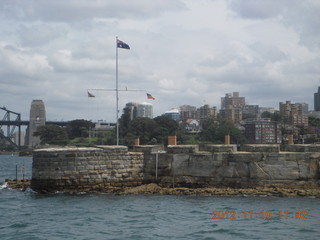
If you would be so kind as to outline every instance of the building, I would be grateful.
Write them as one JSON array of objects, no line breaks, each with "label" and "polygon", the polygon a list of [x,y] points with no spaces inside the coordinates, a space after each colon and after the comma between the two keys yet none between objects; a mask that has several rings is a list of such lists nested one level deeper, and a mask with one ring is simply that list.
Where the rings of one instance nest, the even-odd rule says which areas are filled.
[{"label": "building", "polygon": [[269,107],[259,107],[259,114],[263,114],[261,113],[266,112],[275,113],[276,112],[275,108]]},{"label": "building", "polygon": [[153,108],[152,104],[144,102],[142,103],[132,102],[128,102],[125,107],[130,110],[130,119],[132,120],[138,117],[154,118],[153,117]]},{"label": "building", "polygon": [[306,114],[305,115],[309,114],[309,108],[307,103],[295,103],[299,105],[300,105],[302,110],[302,114]]},{"label": "building", "polygon": [[318,92],[314,93],[314,111],[320,111],[320,87],[318,87]]},{"label": "building", "polygon": [[[17,132],[14,132],[13,137],[13,142],[18,145],[19,145],[19,131],[15,131]],[[25,145],[25,132],[21,131],[20,134],[20,145],[23,146]]]},{"label": "building", "polygon": [[283,123],[286,124],[290,124],[294,126],[298,126],[306,128],[308,127],[308,116],[303,113],[303,110],[304,104],[298,103],[291,103],[291,101],[287,101],[284,103],[280,102],[279,105],[279,109],[281,118]]},{"label": "building", "polygon": [[115,124],[106,123],[102,122],[97,122],[99,123],[95,123],[95,127],[89,131],[89,137],[103,137],[107,136],[107,135],[110,131],[111,130],[115,128]]},{"label": "building", "polygon": [[229,105],[226,109],[220,109],[219,114],[220,119],[226,121],[231,121],[235,123],[237,123],[241,121],[242,119],[242,110],[239,108],[233,108],[233,107]]},{"label": "building", "polygon": [[197,108],[194,106],[188,105],[184,105],[179,107],[180,115],[180,119],[184,121],[188,120],[189,119],[198,119],[197,116]]},{"label": "building", "polygon": [[180,120],[180,113],[179,109],[172,109],[168,111],[167,111],[162,115],[165,116],[171,119],[176,121]]},{"label": "building", "polygon": [[245,105],[242,110],[242,117],[243,119],[254,118],[259,118],[260,116],[259,109],[259,105]]},{"label": "building", "polygon": [[282,139],[281,130],[281,124],[277,122],[271,121],[271,120],[267,118],[263,119],[259,119],[248,119],[245,124],[245,134],[246,138],[250,141],[250,143],[260,144],[264,144],[281,143]]},{"label": "building", "polygon": [[207,104],[204,105],[197,109],[197,116],[201,123],[206,120],[211,119],[217,118],[216,117],[217,114],[216,107],[211,107]]},{"label": "building", "polygon": [[245,105],[245,97],[241,97],[239,96],[239,92],[234,92],[231,94],[232,93],[227,93],[224,98],[223,96],[221,99],[221,108],[219,112],[221,121],[222,120],[235,122],[240,122],[242,119],[243,109]]},{"label": "building", "polygon": [[230,105],[234,108],[238,108],[242,109],[245,105],[245,97],[241,97],[239,96],[239,92],[234,92],[231,94],[232,93],[228,93],[225,95],[226,96],[221,98],[221,109],[226,109],[228,105],[229,107]]}]

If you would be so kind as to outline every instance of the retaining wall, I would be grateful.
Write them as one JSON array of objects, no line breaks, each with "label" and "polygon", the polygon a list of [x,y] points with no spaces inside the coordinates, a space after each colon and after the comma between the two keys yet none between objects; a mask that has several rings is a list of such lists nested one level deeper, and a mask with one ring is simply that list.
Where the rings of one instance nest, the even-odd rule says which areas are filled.
[{"label": "retaining wall", "polygon": [[245,145],[238,152],[236,145],[188,145],[168,146],[165,150],[160,146],[146,146],[135,146],[132,152],[128,152],[128,148],[123,146],[99,146],[88,148],[51,148],[35,150],[33,156],[33,169],[31,186],[34,190],[42,192],[63,191],[105,191],[114,187],[137,186],[146,183],[156,182],[163,186],[190,186],[194,187],[215,186],[252,187],[270,184],[279,185],[283,187],[294,187],[298,185],[309,187],[319,187],[319,181],[320,145],[291,146],[285,151],[280,151],[279,145]]},{"label": "retaining wall", "polygon": [[121,146],[99,146],[88,148],[57,148],[39,149],[34,151],[33,156],[32,177],[31,186],[34,190],[43,192],[62,191],[98,191],[114,187],[129,186],[134,186],[141,185],[143,178],[143,154],[139,152],[128,152],[127,147]]},{"label": "retaining wall", "polygon": [[[188,146],[169,146],[166,152],[154,152],[151,147],[149,152],[145,151],[144,170],[144,180],[147,182],[157,182],[165,186],[219,186],[248,187],[263,186],[267,184],[271,184],[280,185],[286,187],[294,187],[298,184],[304,185],[310,187],[319,187],[319,175],[320,152],[303,152],[303,147],[299,146],[290,148],[292,152],[281,152],[278,145],[246,145],[237,152],[235,145],[220,146],[214,145],[206,145],[199,150],[198,145],[190,145]],[[305,146],[304,150],[316,149],[316,147]]]}]

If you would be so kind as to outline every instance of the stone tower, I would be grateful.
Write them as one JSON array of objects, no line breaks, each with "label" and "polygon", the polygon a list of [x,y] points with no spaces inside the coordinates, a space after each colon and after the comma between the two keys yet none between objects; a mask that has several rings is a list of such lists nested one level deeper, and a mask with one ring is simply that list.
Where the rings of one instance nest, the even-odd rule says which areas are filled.
[{"label": "stone tower", "polygon": [[33,134],[37,129],[37,127],[44,125],[45,125],[46,119],[45,105],[44,104],[42,100],[33,100],[31,104],[30,115],[28,131],[28,145],[31,149],[32,148],[40,144],[40,137],[33,136]]}]

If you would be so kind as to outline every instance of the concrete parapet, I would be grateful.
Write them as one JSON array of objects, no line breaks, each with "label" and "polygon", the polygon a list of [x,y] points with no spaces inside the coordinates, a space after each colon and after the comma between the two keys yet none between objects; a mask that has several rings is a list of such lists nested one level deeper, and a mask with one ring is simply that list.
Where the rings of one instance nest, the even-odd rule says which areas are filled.
[{"label": "concrete parapet", "polygon": [[295,144],[293,145],[286,145],[282,147],[283,151],[292,152],[320,152],[320,144]]},{"label": "concrete parapet", "polygon": [[237,152],[237,145],[234,144],[230,145],[231,144],[227,145],[208,144],[204,145],[203,150],[206,151],[214,153],[217,152]]},{"label": "concrete parapet", "polygon": [[240,149],[241,151],[252,152],[276,152],[276,153],[280,152],[280,145],[276,144],[245,144],[247,145],[243,145]]},{"label": "concrete parapet", "polygon": [[167,153],[170,154],[184,154],[195,153],[199,151],[199,145],[171,145],[167,146]]},{"label": "concrete parapet", "polygon": [[133,146],[133,151],[136,152],[140,152],[152,154],[150,153],[154,152],[163,151],[164,149],[163,145],[140,145],[138,146]]},{"label": "concrete parapet", "polygon": [[128,147],[124,146],[120,146],[114,145],[111,146],[107,145],[98,145],[96,146],[95,147],[95,148],[99,148],[104,150],[104,152],[117,153],[127,153],[128,151]]}]

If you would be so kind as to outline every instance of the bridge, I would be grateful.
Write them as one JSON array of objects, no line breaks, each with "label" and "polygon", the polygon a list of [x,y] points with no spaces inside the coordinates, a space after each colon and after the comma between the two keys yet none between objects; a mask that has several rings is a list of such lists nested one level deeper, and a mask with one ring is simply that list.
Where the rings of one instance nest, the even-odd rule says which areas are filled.
[{"label": "bridge", "polygon": [[[27,143],[31,147],[39,143],[39,137],[34,137],[32,132],[36,131],[37,127],[41,125],[45,125],[52,124],[60,126],[67,126],[68,121],[46,121],[44,103],[40,100],[33,100],[31,105],[30,116],[30,120],[21,120],[21,114],[10,110],[5,107],[0,107],[0,111],[5,111],[4,117],[0,121],[0,140],[2,139],[6,141],[15,147],[15,148],[20,149],[21,147],[21,127],[23,126],[27,127],[28,136],[26,137]],[[15,132],[19,133],[18,134],[18,142],[13,142]],[[115,126],[115,123],[109,123],[106,125]]]},{"label": "bridge", "polygon": [[[28,130],[29,134],[28,139],[32,141],[34,137],[33,138],[33,133],[39,125],[49,124],[53,124],[61,126],[66,126],[68,122],[60,121],[45,121],[45,114],[44,105],[41,100],[34,100],[31,105],[30,117],[30,121],[21,120],[21,114],[8,109],[5,107],[0,107],[0,111],[1,110],[5,112],[4,116],[0,122],[0,139],[3,139],[16,148],[20,149],[21,145],[21,127],[26,126]],[[13,141],[15,132],[19,133],[18,134],[18,142]]]}]

